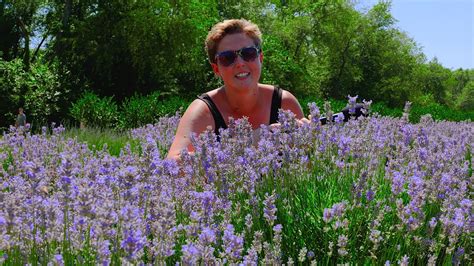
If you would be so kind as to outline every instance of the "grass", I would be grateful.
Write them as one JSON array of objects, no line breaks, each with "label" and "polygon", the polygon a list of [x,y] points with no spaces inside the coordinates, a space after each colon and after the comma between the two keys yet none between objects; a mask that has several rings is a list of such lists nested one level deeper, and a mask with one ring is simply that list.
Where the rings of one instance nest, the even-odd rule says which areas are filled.
[{"label": "grass", "polygon": [[71,128],[66,130],[64,134],[66,138],[77,138],[78,141],[87,143],[89,148],[94,151],[104,150],[104,144],[109,153],[114,156],[119,156],[122,149],[129,143],[133,151],[139,145],[137,140],[133,140],[128,132],[124,131],[120,131],[112,129],[96,128],[86,128],[82,129],[78,128]]}]

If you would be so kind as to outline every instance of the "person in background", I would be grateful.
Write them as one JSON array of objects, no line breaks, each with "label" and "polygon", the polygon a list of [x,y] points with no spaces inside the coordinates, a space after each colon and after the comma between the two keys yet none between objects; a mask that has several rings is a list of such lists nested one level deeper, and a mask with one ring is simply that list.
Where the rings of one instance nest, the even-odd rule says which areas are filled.
[{"label": "person in background", "polygon": [[16,127],[25,127],[26,123],[26,114],[25,116],[23,108],[20,107],[18,110],[18,113],[15,124]]},{"label": "person in background", "polygon": [[205,46],[209,61],[212,67],[214,74],[222,80],[224,85],[201,95],[191,103],[180,120],[174,140],[168,152],[167,158],[179,159],[180,150],[187,149],[188,153],[194,151],[190,138],[192,133],[200,134],[210,127],[218,135],[220,127],[226,129],[230,117],[237,119],[247,117],[254,131],[262,125],[278,124],[278,109],[288,110],[294,113],[301,123],[310,122],[304,117],[302,109],[297,99],[289,92],[274,85],[259,83],[264,57],[261,34],[257,25],[244,19],[231,19],[215,24],[209,32],[205,41]]}]

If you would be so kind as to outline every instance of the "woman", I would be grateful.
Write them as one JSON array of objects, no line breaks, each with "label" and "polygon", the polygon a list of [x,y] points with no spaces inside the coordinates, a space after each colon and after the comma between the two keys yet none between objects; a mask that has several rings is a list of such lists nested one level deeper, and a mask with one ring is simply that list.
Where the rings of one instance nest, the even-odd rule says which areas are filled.
[{"label": "woman", "polygon": [[278,109],[291,110],[300,121],[308,122],[304,117],[303,112],[296,98],[286,90],[282,90],[272,85],[260,84],[259,82],[263,60],[263,51],[261,47],[261,33],[258,26],[244,19],[233,19],[217,23],[210,31],[206,39],[205,45],[210,63],[215,74],[222,79],[224,85],[202,95],[190,104],[179,123],[175,138],[168,153],[168,158],[178,158],[181,150],[186,149],[190,152],[194,151],[190,138],[191,133],[201,133],[210,127],[217,133],[219,128],[226,128],[230,117],[236,119],[247,117],[254,130],[259,128],[261,124],[267,125],[277,123]]}]

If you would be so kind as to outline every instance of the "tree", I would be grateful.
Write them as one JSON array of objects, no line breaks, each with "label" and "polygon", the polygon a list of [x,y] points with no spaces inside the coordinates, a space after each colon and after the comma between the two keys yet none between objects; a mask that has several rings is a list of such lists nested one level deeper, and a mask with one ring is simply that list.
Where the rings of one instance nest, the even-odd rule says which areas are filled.
[{"label": "tree", "polygon": [[428,93],[433,95],[434,100],[438,103],[442,104],[446,104],[447,83],[452,75],[450,70],[442,66],[438,61],[436,57],[429,62],[424,67],[424,73],[422,73],[421,77],[423,81],[422,89],[424,93]]},{"label": "tree", "polygon": [[7,14],[6,17],[14,17],[14,26],[10,28],[13,32],[18,31],[16,32],[20,34],[23,44],[22,50],[23,64],[26,71],[29,70],[31,58],[30,57],[30,41],[33,34],[35,30],[40,24],[41,17],[42,17],[40,12],[38,12],[43,3],[43,0],[6,0],[2,2],[2,6],[4,14]]},{"label": "tree", "polygon": [[463,111],[474,111],[474,80],[470,80],[463,89],[461,94],[458,98],[458,102],[457,104],[459,109]]},{"label": "tree", "polygon": [[21,30],[17,26],[17,21],[12,11],[12,5],[6,1],[0,0],[0,36],[2,36],[0,39],[0,57],[5,60],[9,61],[18,56],[20,48]]}]

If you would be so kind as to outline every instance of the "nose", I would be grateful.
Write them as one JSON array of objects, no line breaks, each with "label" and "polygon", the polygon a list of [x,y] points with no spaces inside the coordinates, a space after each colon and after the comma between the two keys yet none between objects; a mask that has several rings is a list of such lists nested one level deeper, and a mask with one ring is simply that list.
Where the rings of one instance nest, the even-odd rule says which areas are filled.
[{"label": "nose", "polygon": [[235,64],[234,62],[235,66],[237,66],[244,65],[246,61],[243,59],[241,55],[238,55],[235,60]]}]

